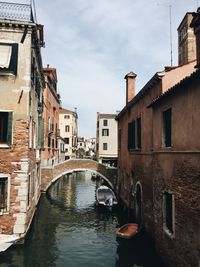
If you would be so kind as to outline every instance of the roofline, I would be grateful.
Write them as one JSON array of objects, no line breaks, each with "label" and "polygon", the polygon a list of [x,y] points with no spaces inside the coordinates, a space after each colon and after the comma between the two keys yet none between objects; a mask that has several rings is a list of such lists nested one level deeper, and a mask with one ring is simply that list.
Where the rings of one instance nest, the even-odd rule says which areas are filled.
[{"label": "roofline", "polygon": [[186,77],[179,82],[175,85],[167,90],[167,91],[162,94],[157,98],[153,100],[150,104],[150,105],[147,106],[147,108],[151,108],[158,104],[159,103],[166,97],[171,95],[177,92],[177,90],[181,88],[181,87],[185,85],[193,79],[197,77],[199,77],[200,71],[200,70],[195,70],[197,71],[194,71],[191,75]]},{"label": "roofline", "polygon": [[126,111],[128,109],[135,105],[147,92],[157,81],[161,80],[164,75],[165,75],[165,71],[161,71],[163,72],[158,72],[154,74],[154,75],[145,85],[131,101],[127,103],[127,104],[120,112],[116,117],[115,119],[118,120]]},{"label": "roofline", "polygon": [[195,14],[193,13],[195,12],[187,12],[183,18],[177,29],[177,32],[179,30],[182,25],[183,21],[184,21],[186,16],[190,14],[191,15]]}]

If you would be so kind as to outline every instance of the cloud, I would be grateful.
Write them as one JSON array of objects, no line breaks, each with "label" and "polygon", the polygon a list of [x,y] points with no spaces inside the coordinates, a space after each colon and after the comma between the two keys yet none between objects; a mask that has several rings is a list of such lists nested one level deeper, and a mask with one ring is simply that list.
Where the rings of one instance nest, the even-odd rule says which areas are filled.
[{"label": "cloud", "polygon": [[[58,87],[61,94],[63,106],[67,108],[78,107],[79,125],[79,134],[86,137],[95,136],[96,128],[96,112],[113,113],[122,108],[125,103],[125,84],[124,75],[132,70],[138,74],[137,79],[137,90],[140,90],[144,84],[149,80],[154,73],[163,69],[165,65],[170,65],[169,7],[170,1],[138,0],[63,0],[51,1],[39,0],[36,2],[38,22],[44,24],[46,47],[43,51],[43,61],[44,65],[49,64],[57,68],[58,76]],[[175,64],[177,61],[177,34],[176,30],[186,12],[189,11],[195,11],[197,7],[195,0],[181,0],[181,6],[179,0],[173,0],[172,5],[173,52]]]}]

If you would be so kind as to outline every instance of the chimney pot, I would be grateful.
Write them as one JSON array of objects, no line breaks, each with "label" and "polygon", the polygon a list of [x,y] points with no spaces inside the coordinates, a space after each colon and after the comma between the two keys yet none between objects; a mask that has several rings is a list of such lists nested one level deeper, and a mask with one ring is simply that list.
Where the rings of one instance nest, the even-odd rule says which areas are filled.
[{"label": "chimney pot", "polygon": [[126,74],[124,78],[125,80],[126,78],[126,104],[132,100],[134,98],[135,94],[135,79],[137,75],[133,72],[129,72],[131,73]]}]

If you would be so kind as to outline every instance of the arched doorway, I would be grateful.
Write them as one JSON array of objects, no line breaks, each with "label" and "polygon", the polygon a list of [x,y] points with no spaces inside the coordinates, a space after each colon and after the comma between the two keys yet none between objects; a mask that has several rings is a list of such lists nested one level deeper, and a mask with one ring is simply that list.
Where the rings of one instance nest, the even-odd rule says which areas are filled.
[{"label": "arched doorway", "polygon": [[137,224],[141,225],[142,223],[142,201],[143,195],[142,190],[142,186],[140,182],[137,182],[135,186],[135,192],[134,190],[135,200],[135,219]]}]

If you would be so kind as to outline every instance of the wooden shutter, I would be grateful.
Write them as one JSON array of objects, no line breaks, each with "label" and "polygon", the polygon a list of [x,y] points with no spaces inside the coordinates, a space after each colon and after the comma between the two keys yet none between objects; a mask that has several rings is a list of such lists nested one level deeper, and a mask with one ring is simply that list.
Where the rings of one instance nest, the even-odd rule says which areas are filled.
[{"label": "wooden shutter", "polygon": [[44,120],[43,118],[39,118],[38,121],[38,144],[40,148],[44,148]]},{"label": "wooden shutter", "polygon": [[9,65],[10,72],[11,70],[13,74],[17,75],[18,59],[18,45],[19,44],[15,43],[13,44],[12,45],[12,53],[10,63],[10,67]]}]

